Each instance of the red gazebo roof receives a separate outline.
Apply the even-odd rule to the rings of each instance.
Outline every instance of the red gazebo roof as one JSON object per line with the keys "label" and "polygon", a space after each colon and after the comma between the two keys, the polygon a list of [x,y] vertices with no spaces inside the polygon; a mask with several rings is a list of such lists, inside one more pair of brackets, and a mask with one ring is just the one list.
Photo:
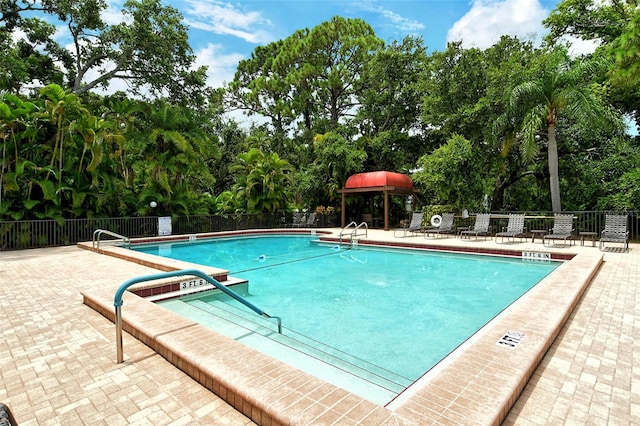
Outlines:
{"label": "red gazebo roof", "polygon": [[359,173],[349,177],[345,184],[344,189],[371,188],[380,188],[388,187],[413,189],[413,185],[411,179],[407,176],[400,173],[384,171],[377,171],[373,172]]}

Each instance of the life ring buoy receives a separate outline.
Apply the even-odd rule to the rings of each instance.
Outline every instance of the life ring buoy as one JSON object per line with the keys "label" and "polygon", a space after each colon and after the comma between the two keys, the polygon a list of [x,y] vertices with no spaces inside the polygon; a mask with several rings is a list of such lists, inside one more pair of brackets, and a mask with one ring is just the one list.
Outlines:
{"label": "life ring buoy", "polygon": [[441,226],[442,218],[440,215],[435,215],[431,217],[431,222],[432,226],[437,227]]}

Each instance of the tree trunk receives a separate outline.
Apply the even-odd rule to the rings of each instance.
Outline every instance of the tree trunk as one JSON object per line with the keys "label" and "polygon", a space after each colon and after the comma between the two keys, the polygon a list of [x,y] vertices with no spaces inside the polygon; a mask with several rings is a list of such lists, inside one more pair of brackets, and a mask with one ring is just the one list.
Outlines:
{"label": "tree trunk", "polygon": [[550,180],[550,190],[552,205],[552,209],[554,213],[561,213],[561,204],[559,180],[558,152],[556,138],[556,130],[555,125],[550,125],[548,129],[548,164]]}
{"label": "tree trunk", "polygon": [[504,193],[506,186],[504,179],[499,179],[495,186],[491,198],[491,204],[490,211],[502,210],[504,203]]}

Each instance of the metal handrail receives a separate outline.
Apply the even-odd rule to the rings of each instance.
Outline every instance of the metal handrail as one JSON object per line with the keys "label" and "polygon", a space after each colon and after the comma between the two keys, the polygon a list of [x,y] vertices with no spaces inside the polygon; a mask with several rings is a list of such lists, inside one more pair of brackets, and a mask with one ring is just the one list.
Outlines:
{"label": "metal handrail", "polygon": [[365,233],[363,235],[366,237],[368,237],[368,224],[366,222],[362,222],[361,224],[357,226],[355,231],[356,231],[357,234],[357,230],[363,227],[365,228]]}
{"label": "metal handrail", "polygon": [[123,239],[123,244],[128,247],[130,244],[130,239],[127,237],[107,230],[101,229],[94,230],[92,244],[93,249],[99,249],[100,241],[100,236],[103,234],[109,235],[115,238]]}
{"label": "metal handrail", "polygon": [[[347,231],[353,226],[354,228],[358,226],[357,225],[355,221],[352,221],[341,230],[339,237],[339,243],[341,247],[342,245],[342,238],[344,234],[345,236],[346,231]],[[351,240],[353,237],[353,232],[351,232]]]}
{"label": "metal handrail", "polygon": [[[342,245],[342,238],[345,234],[352,226],[354,227],[350,234],[350,241],[353,241],[353,238],[359,235],[363,235],[368,238],[368,226],[366,222],[363,222],[358,225],[354,220],[346,226],[341,230],[340,235],[339,244]],[[365,227],[365,234],[358,234],[358,229]]]}
{"label": "metal handrail", "polygon": [[278,333],[282,334],[282,322],[280,317],[270,315],[250,302],[215,279],[201,271],[193,269],[187,270],[179,270],[138,277],[129,280],[120,285],[114,296],[116,335],[117,357],[117,363],[123,363],[122,324],[122,308],[123,302],[122,297],[124,293],[131,285],[142,282],[178,276],[197,276],[205,280],[226,294],[249,308],[258,314],[266,318],[277,320]]}

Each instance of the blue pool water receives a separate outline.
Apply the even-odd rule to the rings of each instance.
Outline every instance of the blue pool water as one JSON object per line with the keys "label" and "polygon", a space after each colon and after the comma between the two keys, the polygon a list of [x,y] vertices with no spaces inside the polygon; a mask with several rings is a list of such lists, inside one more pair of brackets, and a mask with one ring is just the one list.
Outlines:
{"label": "blue pool water", "polygon": [[[392,249],[366,248],[360,247],[349,250],[313,242],[311,237],[267,236],[186,244],[182,243],[140,247],[136,250],[191,262],[228,269],[232,276],[247,279],[249,283],[247,299],[270,314],[281,317],[285,334],[294,332],[360,360],[385,369],[410,382],[418,378],[557,267],[557,262],[533,262],[507,258]],[[187,300],[190,304],[217,303],[227,296],[213,294]],[[241,307],[234,301],[225,299],[225,303]]]}

